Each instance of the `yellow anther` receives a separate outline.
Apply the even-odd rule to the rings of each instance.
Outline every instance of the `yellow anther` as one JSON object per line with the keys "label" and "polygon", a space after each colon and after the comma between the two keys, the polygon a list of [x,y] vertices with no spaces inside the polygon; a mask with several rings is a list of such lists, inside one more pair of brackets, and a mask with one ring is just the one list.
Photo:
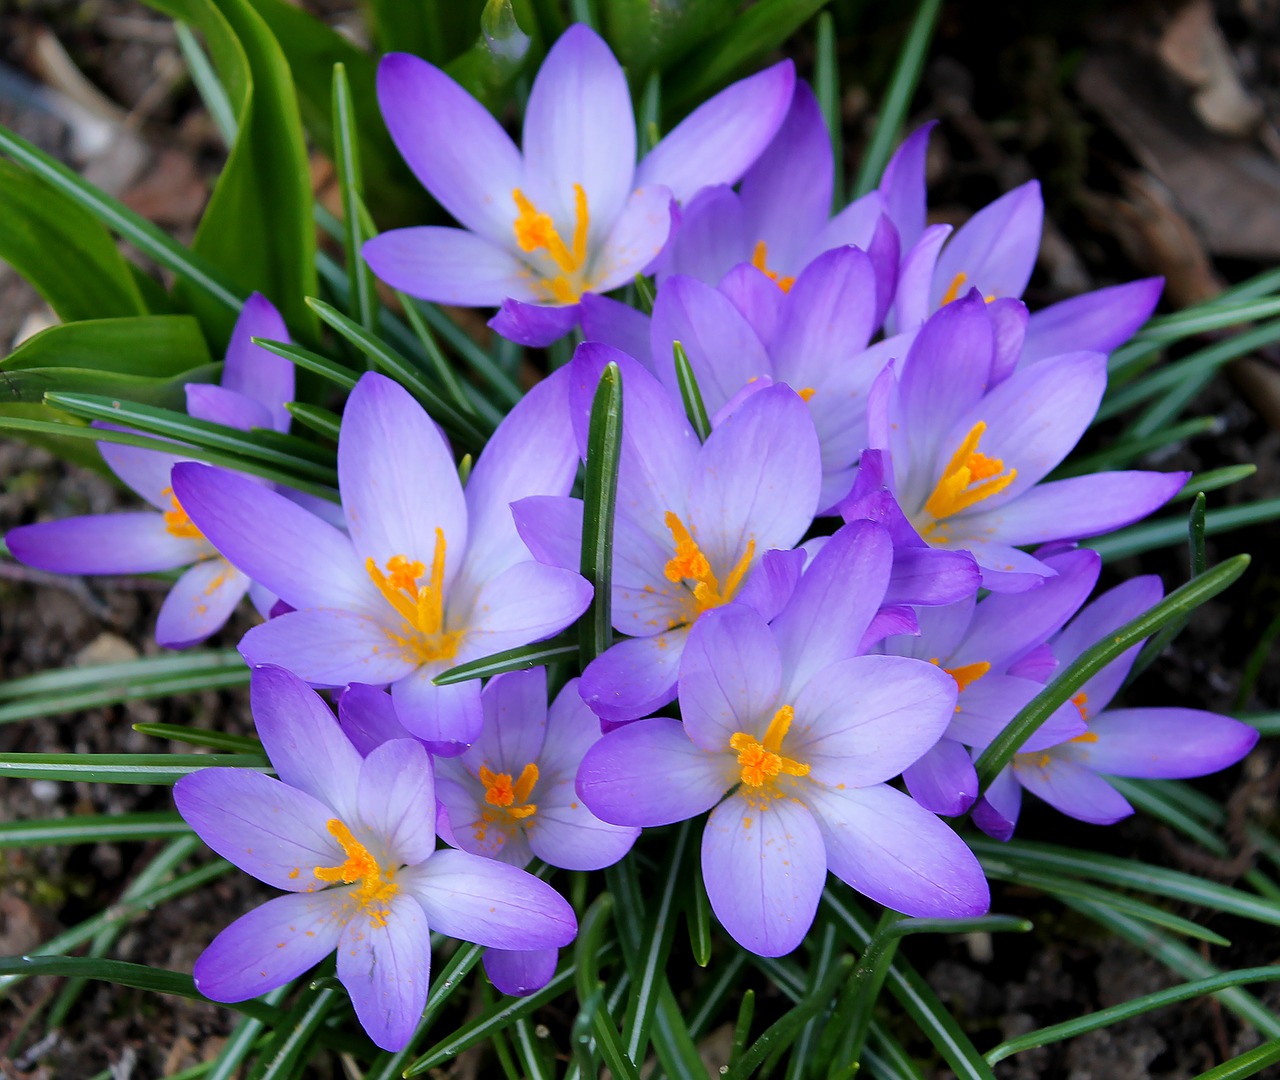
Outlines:
{"label": "yellow anther", "polygon": [[327,829],[342,847],[347,857],[342,864],[332,867],[313,867],[314,878],[326,883],[361,883],[354,896],[360,910],[366,912],[375,926],[385,926],[389,910],[389,901],[397,894],[399,887],[394,881],[395,866],[382,868],[368,849],[355,838],[346,824],[337,818],[327,821]]}
{"label": "yellow anther", "polygon": [[684,582],[692,583],[693,608],[687,621],[691,622],[703,612],[729,602],[737,592],[750,568],[754,559],[755,541],[750,539],[742,556],[730,571],[723,587],[705,555],[681,519],[674,512],[666,511],[663,521],[671,532],[675,546],[675,554],[665,565],[664,572],[668,580],[677,584]]}
{"label": "yellow anther", "polygon": [[1099,739],[1095,732],[1087,731],[1069,740],[1073,742],[1084,743],[1096,743]]}
{"label": "yellow anther", "polygon": [[531,762],[525,766],[519,777],[513,781],[510,773],[495,773],[484,766],[480,767],[478,775],[481,782],[485,787],[485,800],[488,805],[497,807],[511,819],[523,820],[536,814],[537,806],[527,802],[540,775],[537,765]]}
{"label": "yellow anther", "polygon": [[940,306],[944,306],[956,300],[960,291],[964,286],[968,277],[967,273],[961,271],[955,275],[940,301]]}
{"label": "yellow anther", "polygon": [[1072,703],[1076,705],[1082,719],[1087,721],[1088,717],[1087,702],[1088,704],[1088,696],[1086,692],[1081,691],[1075,695],[1070,699]]}
{"label": "yellow anther", "polygon": [[807,387],[798,390],[797,392],[801,399],[808,403],[812,399],[816,392],[815,388]]}
{"label": "yellow anther", "polygon": [[782,743],[794,718],[794,708],[788,704],[777,710],[768,727],[763,742],[744,732],[734,732],[729,741],[730,748],[738,753],[741,782],[752,788],[760,788],[772,784],[779,775],[802,777],[810,772],[810,764],[796,761],[781,754]]}
{"label": "yellow anther", "polygon": [[1005,470],[1003,460],[988,457],[976,450],[986,427],[985,422],[979,421],[971,429],[946,466],[934,490],[926,502],[924,510],[935,521],[940,521],[959,513],[1003,490],[1013,482],[1017,475],[1017,469]]}
{"label": "yellow anther", "polygon": [[420,586],[418,582],[426,572],[425,565],[400,553],[387,560],[385,573],[371,556],[366,559],[366,570],[374,584],[403,621],[402,633],[388,631],[388,635],[397,646],[407,650],[421,663],[454,658],[462,637],[462,631],[444,631],[444,582],[447,546],[443,530],[438,527],[428,583]]}
{"label": "yellow anther", "polygon": [[575,225],[570,246],[565,243],[552,217],[538,209],[520,188],[514,188],[512,194],[518,213],[512,224],[517,244],[525,253],[544,251],[562,273],[552,277],[543,277],[541,284],[548,297],[562,303],[576,303],[588,286],[585,279],[590,221],[586,192],[580,184],[574,184]]}
{"label": "yellow anther", "polygon": [[[963,691],[970,685],[989,672],[991,666],[989,662],[979,661],[967,665],[963,665],[955,668],[942,668],[946,673],[951,676],[956,683],[959,691]],[[932,658],[930,662],[940,666],[940,661],[936,658]]]}
{"label": "yellow anther", "polygon": [[194,524],[185,510],[178,501],[171,487],[166,487],[161,494],[168,498],[172,508],[163,512],[163,517],[167,532],[176,537],[187,539],[203,539],[203,535]]}
{"label": "yellow anther", "polygon": [[776,283],[784,293],[789,293],[796,280],[794,276],[781,276],[775,271],[768,268],[767,261],[767,243],[762,240],[757,242],[754,248],[751,264]]}

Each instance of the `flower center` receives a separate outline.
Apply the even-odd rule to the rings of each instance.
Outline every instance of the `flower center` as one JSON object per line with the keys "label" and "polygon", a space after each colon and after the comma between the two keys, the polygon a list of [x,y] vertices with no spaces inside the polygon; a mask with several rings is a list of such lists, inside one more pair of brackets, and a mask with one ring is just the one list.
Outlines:
{"label": "flower center", "polygon": [[762,742],[746,732],[734,732],[729,741],[730,748],[738,753],[741,782],[752,789],[773,788],[779,776],[803,777],[810,772],[810,764],[796,761],[781,754],[782,743],[794,717],[794,708],[788,704],[777,710],[768,727]]}
{"label": "flower center", "polygon": [[171,486],[162,491],[162,495],[168,498],[172,508],[163,512],[163,518],[167,532],[178,538],[200,540],[204,539],[203,535],[194,524],[185,510],[178,501]]}
{"label": "flower center", "polygon": [[[966,688],[990,671],[991,663],[984,661],[979,661],[967,665],[963,665],[955,668],[943,668],[946,674],[950,675],[956,683],[959,691],[963,692]],[[939,658],[931,658],[930,663],[940,666]]]}
{"label": "flower center", "polygon": [[750,539],[743,555],[729,572],[723,588],[705,555],[684,524],[674,512],[666,511],[663,521],[671,532],[675,546],[675,554],[665,565],[664,572],[667,579],[676,584],[683,582],[689,583],[692,590],[692,602],[687,623],[691,623],[705,611],[728,603],[736,594],[752,564],[755,551],[755,540]]}
{"label": "flower center", "polygon": [[444,581],[446,542],[443,529],[437,528],[430,578],[426,585],[418,585],[418,581],[426,572],[424,564],[400,554],[391,557],[381,570],[372,556],[366,559],[366,570],[375,585],[403,620],[402,633],[397,634],[388,629],[386,633],[397,646],[406,651],[421,664],[454,658],[463,636],[463,630],[444,631]]}
{"label": "flower center", "polygon": [[514,780],[510,773],[495,773],[481,765],[478,776],[485,789],[485,800],[488,805],[498,808],[512,819],[522,820],[533,816],[537,810],[537,804],[527,802],[539,778],[538,766],[531,762],[525,766],[519,777]]}
{"label": "flower center", "polygon": [[[939,307],[944,306],[956,300],[968,279],[968,274],[962,271],[955,275],[941,299]],[[985,303],[992,303],[996,298],[995,293],[984,297]]]}
{"label": "flower center", "polygon": [[767,243],[762,240],[757,242],[754,248],[751,264],[776,283],[784,293],[789,293],[796,280],[794,276],[780,276],[778,272],[769,269],[767,263]]}
{"label": "flower center", "polygon": [[[1089,716],[1087,707],[1088,699],[1088,694],[1082,691],[1074,695],[1070,700],[1076,706],[1081,715],[1081,719],[1087,721]],[[1084,735],[1077,738],[1083,739]],[[1096,736],[1092,737],[1096,740]]]}
{"label": "flower center", "polygon": [[979,421],[971,429],[946,466],[934,490],[925,503],[924,511],[932,520],[921,530],[923,538],[946,544],[948,538],[944,532],[936,536],[930,536],[938,523],[967,509],[1007,488],[1017,476],[1017,470],[1013,468],[1006,470],[1002,459],[990,458],[978,451],[977,447],[986,428],[985,422]]}
{"label": "flower center", "polygon": [[346,824],[337,818],[328,820],[327,828],[342,847],[347,857],[342,864],[332,867],[315,867],[312,872],[318,880],[328,883],[361,883],[354,895],[360,911],[367,913],[374,926],[386,926],[390,901],[400,889],[394,881],[395,867],[382,868],[368,849],[355,838]]}
{"label": "flower center", "polygon": [[550,215],[538,210],[519,187],[512,194],[518,213],[512,224],[517,244],[526,253],[545,252],[561,273],[551,276],[544,275],[541,285],[547,299],[569,304],[577,302],[588,286],[583,273],[588,253],[589,214],[586,193],[580,184],[574,184],[575,224],[571,246],[565,243]]}

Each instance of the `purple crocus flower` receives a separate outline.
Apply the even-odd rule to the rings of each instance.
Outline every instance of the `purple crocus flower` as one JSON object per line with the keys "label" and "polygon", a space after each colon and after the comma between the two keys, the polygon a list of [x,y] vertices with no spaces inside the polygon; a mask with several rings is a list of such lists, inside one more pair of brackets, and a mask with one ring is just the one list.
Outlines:
{"label": "purple crocus flower", "polygon": [[789,60],[731,86],[702,105],[636,164],[636,123],[625,75],[604,41],[588,27],[575,24],[553,45],[534,81],[525,115],[522,153],[483,106],[437,68],[411,55],[394,53],[382,58],[377,89],[384,119],[401,154],[424,186],[464,228],[419,227],[392,231],[369,241],[363,253],[376,274],[392,286],[423,299],[465,306],[503,306],[491,326],[510,339],[529,345],[547,345],[574,326],[583,294],[606,292],[632,280],[663,249],[671,226],[671,200],[687,201],[704,185],[735,182],[765,147],[784,117],[795,77]]}
{"label": "purple crocus flower", "polygon": [[737,193],[726,183],[706,188],[682,209],[679,226],[659,262],[660,275],[684,274],[716,286],[732,268],[748,263],[783,292],[789,291],[806,267],[823,252],[853,244],[868,252],[876,274],[867,297],[875,313],[874,328],[879,327],[893,298],[899,259],[899,242],[884,196],[875,190],[831,216],[834,170],[832,142],[815,95],[807,84],[797,80],[786,117],[773,140],[744,175]]}
{"label": "purple crocus flower", "polygon": [[[154,509],[143,511],[81,516],[12,529],[5,540],[17,560],[42,570],[76,575],[151,573],[186,568],[165,599],[158,618],[156,636],[159,645],[180,649],[199,643],[221,628],[251,586],[250,580],[224,558],[207,541],[174,494],[170,475],[174,464],[187,460],[184,456],[103,441],[97,447],[116,476]],[[293,364],[251,343],[253,336],[289,341],[282,317],[266,298],[255,292],[247,299],[235,325],[226,355],[221,385],[191,383],[186,386],[188,412],[191,416],[244,430],[259,428],[286,431],[291,417],[283,405],[294,397]],[[253,599],[261,611],[269,610],[272,600],[265,591],[255,589]]]}
{"label": "purple crocus flower", "polygon": [[[1024,788],[1070,817],[1093,824],[1111,824],[1133,813],[1133,807],[1105,780],[1106,775],[1150,779],[1190,778],[1209,774],[1240,761],[1259,739],[1256,729],[1228,717],[1206,711],[1174,707],[1111,709],[1107,708],[1124,683],[1141,648],[1140,642],[1091,678],[1071,700],[1088,730],[1053,745],[1026,746],[997,777],[973,808],[973,822],[994,838],[1007,841],[1016,827]],[[1055,661],[1065,667],[1084,651],[1160,601],[1163,591],[1157,576],[1134,578],[1101,595],[1084,609],[1050,643]]]}
{"label": "purple crocus flower", "polygon": [[682,721],[659,717],[616,728],[588,751],[578,775],[578,792],[597,816],[622,824],[657,826],[711,812],[702,839],[702,864],[710,904],[727,931],[744,947],[762,955],[785,955],[802,941],[813,919],[828,869],[856,890],[896,910],[920,916],[966,916],[986,911],[990,895],[975,857],[949,826],[886,783],[938,741],[955,708],[956,683],[935,666],[910,658],[860,655],[862,641],[887,587],[892,544],[882,527],[862,521],[841,528],[814,558],[784,609],[769,625],[757,611],[735,603],[704,615],[691,632],[679,670]]}
{"label": "purple crocus flower", "polygon": [[[804,553],[785,553],[805,535],[817,508],[821,471],[817,438],[806,405],[790,387],[771,386],[754,393],[717,426],[703,446],[673,397],[633,359],[604,344],[581,344],[571,364],[573,421],[581,452],[585,453],[590,404],[605,364],[618,363],[623,385],[623,426],[614,535],[612,614],[615,629],[631,637],[612,646],[584,669],[580,693],[598,716],[610,721],[634,720],[673,699],[681,651],[690,628],[702,614],[731,601],[750,603],[772,615],[784,601]],[[512,507],[521,534],[537,557],[559,567],[577,567],[580,559],[582,504],[578,499],[526,499]]]}
{"label": "purple crocus flower", "polygon": [[226,472],[190,463],[174,468],[174,489],[205,536],[232,562],[295,609],[249,631],[239,646],[250,663],[278,663],[316,686],[389,685],[401,723],[438,753],[457,753],[477,737],[481,724],[480,689],[475,681],[437,688],[431,678],[450,666],[549,636],[576,620],[590,601],[590,586],[575,573],[535,562],[517,535],[509,507],[518,497],[568,492],[576,470],[576,452],[567,418],[566,377],[554,376],[533,389],[499,426],[463,489],[445,437],[404,388],[376,373],[363,375],[347,401],[338,447],[339,484],[349,535],[268,490]]}
{"label": "purple crocus flower", "polygon": [[350,995],[360,1023],[379,1047],[397,1051],[409,1040],[427,1000],[431,930],[494,948],[559,948],[577,934],[572,909],[551,887],[517,868],[457,851],[435,849],[435,799],[430,757],[417,740],[389,741],[362,758],[316,693],[280,667],[256,667],[250,685],[256,727],[279,780],[246,769],[208,768],[188,775],[175,784],[174,797],[181,815],[211,848],[252,876],[288,892],[239,918],[221,933],[197,960],[194,972],[197,988],[213,1000],[235,1002],[255,997],[292,980],[337,949],[337,975]]}
{"label": "purple crocus flower", "polygon": [[[917,610],[919,635],[890,637],[881,644],[889,655],[912,656],[938,665],[955,679],[958,691],[957,709],[940,741],[903,773],[912,798],[934,813],[953,816],[967,812],[979,794],[977,776],[967,747],[985,747],[1041,689],[1057,664],[1045,642],[1078,610],[1095,585],[1102,562],[1096,552],[1085,549],[1039,555],[1046,566],[1055,572],[1041,587],[1020,593],[991,593],[979,602],[974,596],[955,604]],[[1083,733],[1085,726],[1076,708],[1069,703],[1050,716],[1026,749],[1037,750]]]}
{"label": "purple crocus flower", "polygon": [[1101,353],[1068,353],[1017,371],[991,388],[998,359],[997,322],[976,290],[931,315],[908,349],[900,378],[891,365],[876,379],[868,410],[871,447],[883,451],[884,479],[919,536],[931,546],[970,550],[983,570],[983,585],[1004,592],[1033,587],[1052,571],[1018,547],[1100,535],[1145,516],[1174,496],[1189,474],[1124,471],[1091,474],[1045,483],[1040,482],[1074,446],[1094,416],[1106,383],[1106,358]]}

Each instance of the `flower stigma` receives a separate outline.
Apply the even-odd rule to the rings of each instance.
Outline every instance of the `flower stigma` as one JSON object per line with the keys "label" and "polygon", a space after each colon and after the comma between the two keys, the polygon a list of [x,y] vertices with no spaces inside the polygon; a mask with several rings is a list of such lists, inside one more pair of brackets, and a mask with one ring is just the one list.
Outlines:
{"label": "flower stigma", "polygon": [[794,718],[794,708],[787,704],[777,710],[766,731],[762,741],[745,732],[739,731],[730,736],[729,745],[732,750],[737,751],[741,782],[755,792],[777,796],[776,784],[778,776],[803,777],[810,772],[810,765],[781,755],[782,744]]}
{"label": "flower stigma", "polygon": [[539,210],[520,188],[514,188],[512,194],[518,213],[512,224],[517,244],[524,253],[544,252],[561,272],[553,277],[544,275],[540,285],[548,299],[565,304],[576,303],[589,286],[584,274],[588,253],[589,213],[586,193],[581,185],[574,183],[575,224],[571,246],[565,243],[550,215]]}
{"label": "flower stigma", "polygon": [[[978,661],[973,663],[952,668],[943,668],[942,670],[953,678],[957,685],[958,691],[962,692],[969,686],[989,672],[991,664],[985,661]],[[930,663],[941,667],[939,659],[935,657],[930,659]]]}
{"label": "flower stigma", "polygon": [[1017,469],[1011,468],[1006,470],[1002,459],[988,457],[976,449],[987,427],[984,421],[978,421],[970,430],[946,466],[932,493],[924,504],[924,512],[932,519],[920,532],[925,539],[944,544],[949,540],[945,532],[935,537],[930,536],[939,522],[962,512],[1007,488],[1017,478]]}
{"label": "flower stigma", "polygon": [[776,283],[784,293],[789,293],[796,280],[795,276],[780,276],[778,272],[769,269],[767,263],[767,243],[763,240],[757,242],[754,248],[751,263],[755,267]]}
{"label": "flower stigma", "polygon": [[513,819],[520,820],[533,816],[537,810],[537,805],[527,802],[540,776],[537,765],[531,762],[525,766],[518,778],[514,780],[510,773],[495,773],[484,766],[480,767],[478,775],[481,783],[485,785],[485,800],[488,805],[498,807]]}
{"label": "flower stigma", "polygon": [[374,584],[403,620],[402,634],[386,629],[388,637],[420,664],[452,659],[456,654],[463,635],[462,630],[444,631],[444,582],[446,542],[443,530],[437,527],[433,559],[428,584],[419,586],[417,582],[427,572],[424,564],[400,554],[391,557],[381,570],[372,556],[366,559],[366,570]]}
{"label": "flower stigma", "polygon": [[399,886],[394,882],[395,866],[389,866],[384,870],[367,848],[355,838],[346,824],[337,818],[328,820],[327,829],[342,847],[348,857],[341,865],[330,867],[315,866],[313,873],[318,880],[328,883],[361,883],[353,895],[359,909],[367,914],[375,927],[386,927],[389,910],[389,901],[399,892]]}
{"label": "flower stigma", "polygon": [[755,538],[748,540],[745,552],[730,571],[722,587],[709,561],[686,526],[674,512],[666,511],[663,521],[672,534],[675,550],[673,557],[665,563],[664,574],[668,580],[676,584],[683,582],[691,583],[692,595],[688,600],[685,623],[691,623],[705,611],[724,605],[733,599],[750,568],[755,554]]}
{"label": "flower stigma", "polygon": [[166,487],[161,494],[168,498],[172,508],[163,512],[163,518],[167,532],[176,537],[185,539],[204,540],[203,535],[193,522],[178,500],[171,487]]}
{"label": "flower stigma", "polygon": [[[957,299],[958,295],[968,279],[968,274],[962,271],[955,275],[940,301],[940,307],[945,306]],[[993,293],[984,297],[984,301],[989,304],[997,298]]]}

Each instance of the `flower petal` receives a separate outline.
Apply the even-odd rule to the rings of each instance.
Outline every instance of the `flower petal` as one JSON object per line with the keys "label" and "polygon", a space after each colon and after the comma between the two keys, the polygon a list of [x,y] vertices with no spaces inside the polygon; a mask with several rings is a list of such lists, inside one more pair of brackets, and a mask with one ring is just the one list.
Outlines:
{"label": "flower petal", "polygon": [[226,355],[221,382],[222,388],[242,394],[267,408],[272,418],[272,425],[276,431],[286,432],[290,425],[291,417],[283,404],[293,401],[295,389],[295,371],[291,362],[253,343],[251,339],[255,337],[287,343],[291,340],[283,319],[278,311],[264,295],[254,291],[246,300],[236,321]]}
{"label": "flower petal", "polygon": [[431,677],[439,672],[438,668],[422,667],[391,685],[391,693],[399,720],[410,733],[425,742],[431,753],[446,756],[456,756],[478,738],[482,723],[479,683],[474,681],[436,687]]}
{"label": "flower petal", "polygon": [[964,813],[973,805],[979,794],[979,786],[976,771],[968,752],[962,744],[952,739],[944,737],[922,757],[903,770],[903,777],[911,797],[929,812],[946,816],[957,816]]}
{"label": "flower petal", "polygon": [[1160,779],[1198,777],[1218,771],[1241,760],[1259,740],[1257,730],[1236,720],[1207,711],[1168,707],[1108,710],[1089,722],[1089,731],[1097,741],[1081,740],[1063,748],[1074,760],[1097,772],[1117,776]]}
{"label": "flower petal", "polygon": [[668,189],[660,185],[652,184],[635,189],[630,195],[624,207],[591,263],[589,287],[593,292],[608,292],[631,281],[656,258],[667,242],[672,226],[672,195]]}
{"label": "flower petal", "polygon": [[581,309],[579,304],[551,305],[537,302],[537,297],[523,299],[518,296],[510,296],[503,300],[499,312],[486,324],[496,333],[514,343],[533,348],[547,347],[571,331],[579,320]]}
{"label": "flower petal", "polygon": [[[169,497],[172,467],[189,458],[119,443],[103,441],[95,445],[114,474],[132,490],[157,509],[168,510],[172,507]],[[108,430],[139,432],[113,424],[95,421],[91,426]]]}
{"label": "flower petal", "polygon": [[902,793],[886,785],[838,791],[806,785],[802,797],[820,824],[830,870],[848,885],[881,904],[911,916],[955,918],[984,914],[990,905],[989,889],[975,856],[950,827]]}
{"label": "flower petal", "polygon": [[912,247],[923,232],[926,220],[926,180],[925,171],[928,142],[937,121],[931,121],[914,130],[895,152],[885,168],[879,187],[886,203],[886,211],[897,229],[904,249]]}
{"label": "flower petal", "polygon": [[701,188],[715,184],[734,184],[755,161],[776,133],[790,106],[794,83],[794,66],[788,59],[761,72],[734,83],[699,106],[660,141],[640,163],[636,176],[636,185],[659,184],[666,186],[679,202],[687,202]]}
{"label": "flower petal", "polygon": [[498,244],[513,244],[516,212],[510,193],[522,183],[523,164],[517,149],[493,115],[445,73],[413,55],[392,52],[381,59],[377,75],[378,102],[392,138],[409,167],[437,201],[464,226]]}
{"label": "flower petal", "polygon": [[585,755],[577,777],[576,790],[591,811],[603,821],[621,825],[648,827],[668,824],[699,815],[714,806],[739,776],[731,753],[711,754],[694,746],[680,722],[662,717],[628,724],[605,734]]}
{"label": "flower petal", "polygon": [[274,430],[273,414],[266,406],[244,394],[216,385],[197,383],[188,383],[185,388],[187,413],[195,419],[216,423],[243,431],[249,431],[255,428]]}
{"label": "flower petal", "polygon": [[688,635],[687,631],[678,629],[648,637],[623,639],[590,662],[582,673],[580,689],[583,698],[597,716],[608,721],[628,721],[644,716],[674,699],[680,661]]}
{"label": "flower petal", "polygon": [[499,306],[508,296],[531,301],[540,298],[531,269],[507,248],[474,233],[450,227],[418,226],[390,230],[370,239],[361,247],[361,255],[379,279],[408,295],[432,302],[465,306]]}
{"label": "flower petal", "polygon": [[1020,362],[1024,366],[1058,354],[1081,349],[1108,353],[1129,339],[1149,318],[1159,300],[1164,284],[1164,278],[1154,277],[1097,290],[1055,304],[1031,314]]}
{"label": "flower petal", "polygon": [[[482,765],[495,772],[518,776],[527,764],[540,761],[547,728],[547,679],[545,667],[499,674],[489,680],[482,692],[483,727],[479,737],[463,757],[462,762],[476,774]],[[588,721],[588,731],[597,726]]]}
{"label": "flower petal", "polygon": [[343,906],[349,897],[350,889],[334,889],[321,892],[278,897],[246,913],[221,932],[196,961],[193,972],[196,988],[209,999],[225,1002],[237,1002],[255,998],[293,980],[336,949],[344,925]]}
{"label": "flower petal", "polygon": [[535,825],[527,834],[532,853],[549,865],[571,870],[590,871],[613,865],[627,854],[640,834],[640,828],[610,824],[598,818],[581,801],[561,802],[548,806],[540,800]]}
{"label": "flower petal", "polygon": [[166,597],[159,614],[156,630],[157,643],[168,648],[185,648],[200,642],[221,629],[249,588],[250,580],[222,557],[200,561],[183,573]]}
{"label": "flower petal", "polygon": [[366,616],[336,609],[312,609],[286,613],[250,630],[238,645],[241,653],[251,665],[270,664],[282,667],[315,686],[341,687],[353,682],[383,685],[404,677],[417,665],[391,642],[383,625]]}
{"label": "flower petal", "polygon": [[651,367],[649,355],[649,317],[627,304],[588,292],[581,299],[581,324],[585,340],[603,343],[626,353],[647,367]]}
{"label": "flower petal", "polygon": [[1039,182],[1033,180],[1007,193],[979,211],[958,229],[939,257],[931,297],[931,305],[937,307],[958,274],[965,273],[964,287],[977,287],[984,296],[1020,298],[1029,280],[1039,251],[1044,212]]}
{"label": "flower petal", "polygon": [[430,857],[435,849],[435,795],[431,761],[422,744],[412,738],[389,741],[374,749],[360,764],[356,794],[360,822],[381,847],[389,863],[415,865]]}
{"label": "flower petal", "polygon": [[531,496],[511,504],[512,517],[521,539],[535,558],[541,563],[577,572],[581,563],[583,504],[578,498],[550,496]]}
{"label": "flower petal", "polygon": [[[1020,711],[1044,689],[1043,685],[1024,678],[1008,675],[990,674],[982,677],[967,687],[960,695],[955,714],[947,731],[948,737],[975,748],[985,748]],[[1070,700],[1058,708],[1020,748],[1026,751],[1039,750],[1062,743],[1084,732],[1086,726],[1077,707]]]}
{"label": "flower petal", "polygon": [[558,949],[528,950],[509,950],[489,949],[484,952],[482,959],[486,975],[501,993],[514,996],[527,996],[543,988],[554,976],[559,954]]}
{"label": "flower petal", "polygon": [[249,874],[270,885],[296,893],[318,886],[314,868],[341,865],[346,855],[328,831],[327,822],[334,817],[332,809],[309,794],[260,773],[244,769],[208,768],[183,776],[174,786],[174,800],[183,818],[209,847]]}
{"label": "flower petal", "polygon": [[552,887],[520,869],[460,851],[438,850],[428,861],[400,873],[401,888],[418,899],[426,912],[429,925],[437,932],[492,948],[526,950],[563,947],[571,942],[578,931],[572,908]]}
{"label": "flower petal", "polygon": [[1021,808],[1022,786],[1018,783],[1012,765],[1004,767],[973,807],[971,816],[975,825],[990,837],[1004,842],[1010,839],[1015,829]]}
{"label": "flower petal", "polygon": [[461,663],[550,637],[573,622],[585,611],[591,600],[592,588],[578,573],[543,564],[530,559],[514,565],[482,584],[472,600],[464,607],[462,598],[450,616],[466,632],[455,661]]}
{"label": "flower petal", "polygon": [[146,573],[188,566],[209,549],[197,540],[172,535],[167,529],[162,515],[153,511],[82,516],[18,527],[7,533],[5,541],[15,559],[29,566],[56,573],[89,574]]}
{"label": "flower petal", "polygon": [[736,942],[760,956],[782,956],[801,944],[812,923],[827,874],[822,835],[809,809],[794,800],[774,799],[754,803],[746,797],[731,797],[715,809],[707,823],[702,840],[702,866],[707,893],[716,916]]}
{"label": "flower petal", "polygon": [[343,732],[362,756],[366,756],[376,747],[387,741],[412,737],[398,720],[391,697],[380,687],[356,683],[348,686],[338,699],[338,719]]}
{"label": "flower petal", "polygon": [[375,918],[360,913],[344,927],[337,949],[337,975],[351,999],[358,1020],[373,1042],[385,1051],[402,1050],[412,1035],[426,1005],[431,957],[430,938],[426,915],[416,899],[399,893],[391,898],[385,911]]}
{"label": "flower petal", "polygon": [[1020,784],[1027,790],[1068,816],[1087,823],[1101,825],[1112,824],[1134,813],[1133,808],[1122,795],[1094,771],[1063,756],[1048,753],[1019,755],[1014,758],[1013,770]]}

